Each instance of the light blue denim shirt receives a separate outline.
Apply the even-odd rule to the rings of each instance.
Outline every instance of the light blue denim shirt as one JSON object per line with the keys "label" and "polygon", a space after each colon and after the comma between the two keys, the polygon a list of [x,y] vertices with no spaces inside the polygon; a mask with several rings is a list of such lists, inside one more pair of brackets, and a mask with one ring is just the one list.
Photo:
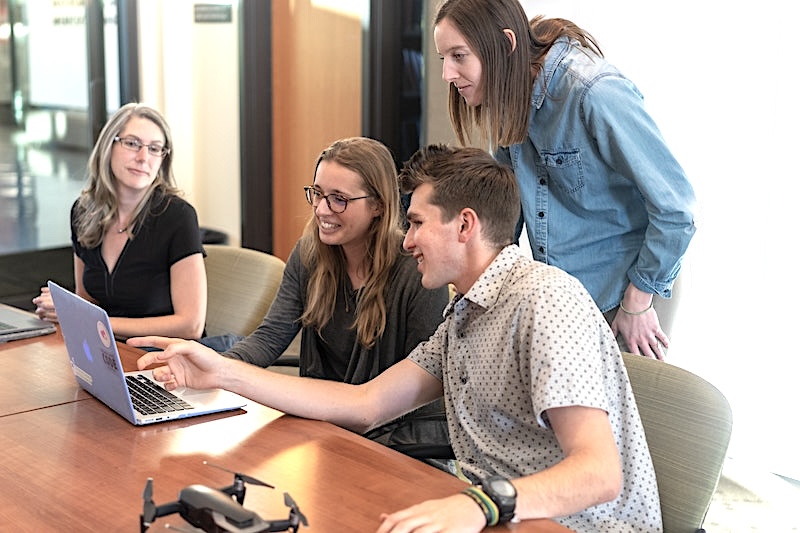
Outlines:
{"label": "light blue denim shirt", "polygon": [[513,166],[520,187],[523,214],[534,259],[562,268],[580,280],[603,312],[618,306],[629,281],[643,291],[669,298],[683,258],[695,230],[694,219],[695,197],[693,189],[680,165],[672,155],[655,123],[644,108],[642,96],[634,84],[603,59],[563,37],[552,46],[545,59],[544,69],[535,81],[527,142],[495,150],[497,160]]}

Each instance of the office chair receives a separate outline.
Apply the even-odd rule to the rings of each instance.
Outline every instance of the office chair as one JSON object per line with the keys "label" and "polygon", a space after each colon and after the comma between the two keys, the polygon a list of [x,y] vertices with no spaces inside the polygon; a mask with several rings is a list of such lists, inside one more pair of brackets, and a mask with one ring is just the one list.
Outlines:
{"label": "office chair", "polygon": [[210,336],[230,334],[247,336],[260,324],[275,297],[282,278],[285,263],[280,259],[267,253],[255,250],[218,244],[204,244],[206,252],[205,265],[208,283],[208,308],[206,322],[206,333]]}
{"label": "office chair", "polygon": [[732,413],[726,397],[710,383],[688,371],[667,363],[624,352],[623,357],[640,414],[655,470],[661,504],[664,533],[703,533],[702,525],[720,478],[732,430]]}

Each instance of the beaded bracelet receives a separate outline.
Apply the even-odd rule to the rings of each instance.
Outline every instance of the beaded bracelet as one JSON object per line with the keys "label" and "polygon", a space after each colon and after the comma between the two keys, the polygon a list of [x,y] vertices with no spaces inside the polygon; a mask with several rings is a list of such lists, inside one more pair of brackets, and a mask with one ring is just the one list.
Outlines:
{"label": "beaded bracelet", "polygon": [[620,301],[619,306],[620,309],[625,313],[629,315],[637,316],[642,315],[646,313],[650,310],[653,309],[653,300],[655,299],[652,299],[649,306],[645,309],[641,311],[635,312],[630,311],[626,309],[623,305],[622,301]]}
{"label": "beaded bracelet", "polygon": [[461,492],[474,500],[481,509],[484,514],[486,521],[486,526],[491,527],[498,524],[499,520],[499,510],[496,504],[480,489],[474,486],[470,486]]}

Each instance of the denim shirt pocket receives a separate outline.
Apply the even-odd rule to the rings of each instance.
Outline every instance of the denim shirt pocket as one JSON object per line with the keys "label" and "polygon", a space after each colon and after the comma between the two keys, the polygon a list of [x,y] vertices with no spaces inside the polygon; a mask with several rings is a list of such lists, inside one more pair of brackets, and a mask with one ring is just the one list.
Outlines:
{"label": "denim shirt pocket", "polygon": [[583,171],[583,166],[581,162],[580,151],[576,149],[565,151],[542,151],[540,154],[540,164],[544,166],[549,178],[550,186],[556,186],[568,194],[573,194],[585,186]]}

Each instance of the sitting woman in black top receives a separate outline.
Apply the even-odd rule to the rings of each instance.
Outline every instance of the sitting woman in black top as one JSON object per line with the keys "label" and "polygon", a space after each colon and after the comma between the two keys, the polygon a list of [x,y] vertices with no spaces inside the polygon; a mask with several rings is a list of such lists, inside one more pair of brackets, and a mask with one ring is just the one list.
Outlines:
{"label": "sitting woman in black top", "polygon": [[[169,126],[159,112],[142,104],[131,103],[121,107],[103,129],[89,159],[87,184],[71,209],[71,222],[76,294],[107,310],[116,336],[123,338],[144,335],[165,335],[196,339],[202,337],[206,316],[207,294],[201,232],[194,207],[179,197],[172,169],[172,140]],[[57,318],[48,289],[44,287],[41,294],[33,300],[40,318],[56,322]]]}

